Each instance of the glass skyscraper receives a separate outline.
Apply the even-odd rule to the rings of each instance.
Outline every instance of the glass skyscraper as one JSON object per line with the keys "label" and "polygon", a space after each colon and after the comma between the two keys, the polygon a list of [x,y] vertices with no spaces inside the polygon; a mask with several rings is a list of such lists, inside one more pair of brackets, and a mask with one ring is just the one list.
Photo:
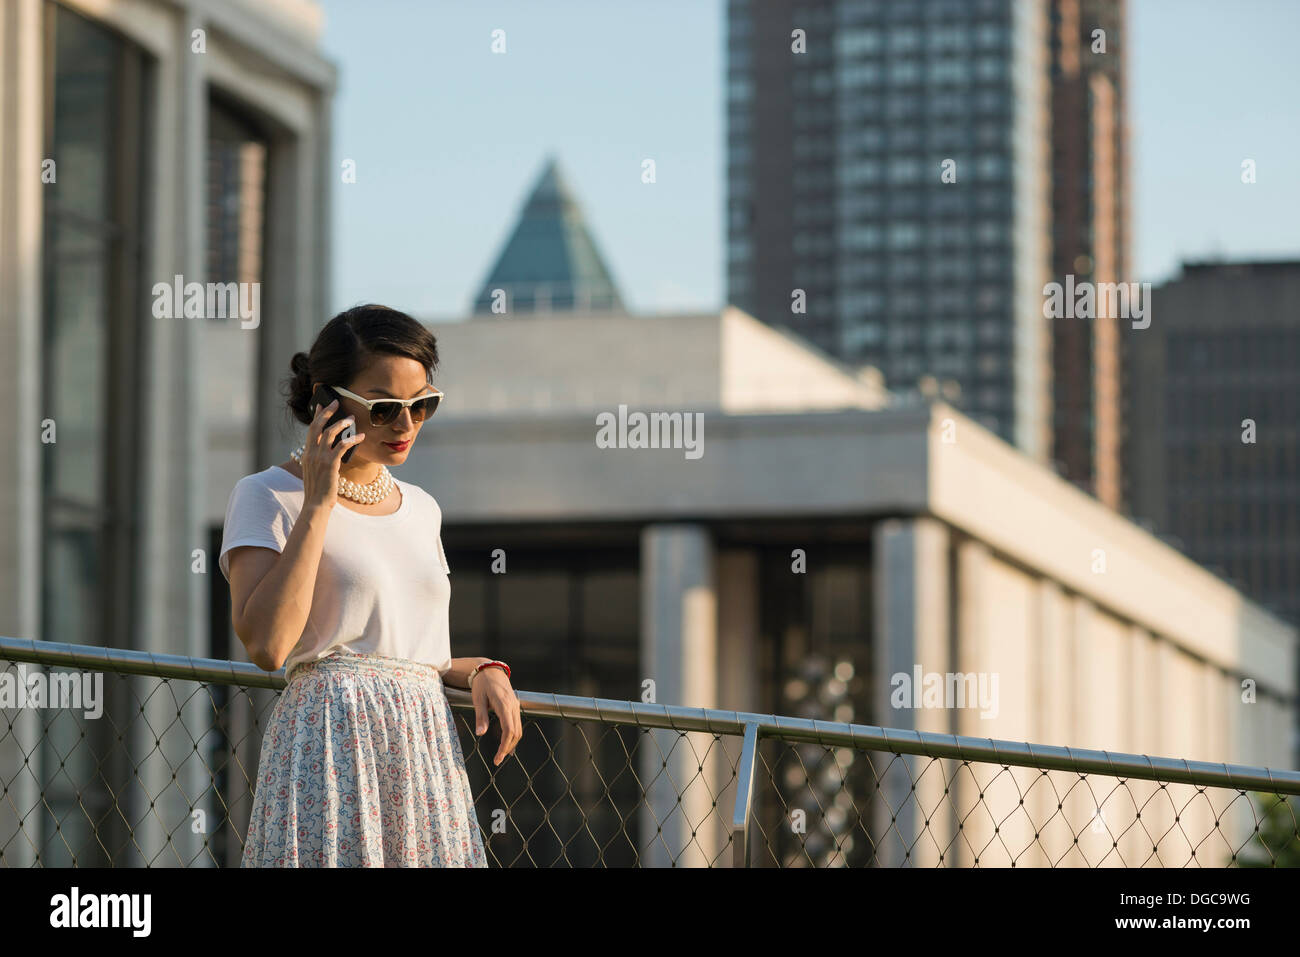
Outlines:
{"label": "glass skyscraper", "polygon": [[[958,385],[944,392],[972,416],[1040,461],[1053,459],[1052,327],[1043,315],[1044,285],[1053,278],[1053,202],[1054,174],[1052,106],[1054,35],[1072,50],[1079,36],[1061,30],[1063,0],[1045,3],[1010,0],[821,0],[814,2],[730,0],[727,11],[728,224],[727,281],[729,301],[769,324],[787,327],[849,363],[877,366],[894,392],[926,391],[929,378]],[[1073,479],[1091,490],[1094,461],[1086,455]],[[1069,23],[1079,31],[1090,21],[1073,5]],[[1086,127],[1074,128],[1083,150],[1087,152]],[[1094,234],[1089,227],[1080,238],[1088,250]]]}

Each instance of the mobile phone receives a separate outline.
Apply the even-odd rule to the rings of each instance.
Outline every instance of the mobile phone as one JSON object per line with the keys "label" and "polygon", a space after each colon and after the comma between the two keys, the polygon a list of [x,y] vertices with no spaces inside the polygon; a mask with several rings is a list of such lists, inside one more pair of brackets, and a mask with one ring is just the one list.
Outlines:
{"label": "mobile phone", "polygon": [[[339,421],[348,417],[348,413],[344,410],[339,394],[329,386],[322,384],[318,384],[313,392],[312,399],[313,410],[329,405],[332,401],[339,400],[339,407],[323,427],[323,431]],[[355,422],[346,425],[331,445],[335,447],[344,440],[356,435]],[[355,444],[343,453],[341,461],[346,463],[355,449]]]}

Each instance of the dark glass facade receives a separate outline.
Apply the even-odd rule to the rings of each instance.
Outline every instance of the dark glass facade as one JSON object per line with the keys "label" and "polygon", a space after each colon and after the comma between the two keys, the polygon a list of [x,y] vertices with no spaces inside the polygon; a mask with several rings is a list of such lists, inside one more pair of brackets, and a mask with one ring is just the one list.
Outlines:
{"label": "dark glass facade", "polygon": [[[926,374],[960,383],[963,408],[1012,440],[1014,419],[1012,283],[1017,267],[1015,248],[1013,26],[1010,4],[1001,0],[882,2],[876,0],[806,3],[731,1],[728,6],[728,236],[728,300],[766,322],[787,327],[839,358],[880,368],[890,389],[910,392]],[[791,30],[806,31],[807,52],[792,53]],[[798,288],[806,294],[807,314],[792,311],[792,292]]]}
{"label": "dark glass facade", "polygon": [[[443,536],[452,578],[450,621],[453,657],[487,656],[508,661],[517,690],[634,700],[641,699],[639,554],[635,546],[545,547],[518,545],[507,533],[486,544],[455,548],[453,534]],[[500,729],[495,719],[476,757],[470,753],[474,741],[469,712],[456,712],[481,826],[487,831],[500,821],[505,829],[491,835],[492,852],[504,866],[632,866],[635,862],[643,804],[637,754],[656,745],[636,728],[545,718],[528,721],[516,751],[520,760],[492,769]]]}
{"label": "dark glass facade", "polygon": [[1150,328],[1123,332],[1131,392],[1125,418],[1129,426],[1125,449],[1128,502],[1135,517],[1151,523],[1196,561],[1233,580],[1247,594],[1294,624],[1300,624],[1300,401],[1300,262],[1186,264],[1180,277],[1154,290]]}
{"label": "dark glass facade", "polygon": [[[805,572],[792,575],[792,552],[801,545],[764,545],[759,552],[761,711],[806,719],[872,724],[872,578],[869,547],[849,545],[807,546]],[[863,751],[760,741],[762,786],[755,807],[755,826],[760,829],[765,847],[755,863],[770,864],[775,860],[791,866],[863,866],[871,859],[871,802],[879,787],[873,756]],[[803,811],[807,832],[798,836],[793,829],[792,814]]]}

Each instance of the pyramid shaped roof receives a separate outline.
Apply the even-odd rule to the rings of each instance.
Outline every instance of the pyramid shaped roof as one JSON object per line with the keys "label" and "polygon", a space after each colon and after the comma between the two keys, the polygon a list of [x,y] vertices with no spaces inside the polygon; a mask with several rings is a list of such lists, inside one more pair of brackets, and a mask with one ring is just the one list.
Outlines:
{"label": "pyramid shaped roof", "polygon": [[626,312],[622,300],[556,158],[552,154],[538,178],[510,236],[474,301],[474,314],[493,314],[494,290],[505,290],[506,315],[536,312],[597,311]]}

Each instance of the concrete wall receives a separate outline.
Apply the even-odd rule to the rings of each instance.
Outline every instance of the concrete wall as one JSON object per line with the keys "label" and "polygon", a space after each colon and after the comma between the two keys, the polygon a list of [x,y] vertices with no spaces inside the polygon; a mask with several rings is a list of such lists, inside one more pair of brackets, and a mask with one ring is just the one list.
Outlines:
{"label": "concrete wall", "polygon": [[[1242,701],[1238,675],[1122,618],[931,519],[883,522],[876,530],[877,723],[893,727],[1080,748],[1282,768],[1294,767],[1289,728],[1293,705],[1272,689],[1253,703]],[[1144,864],[1224,866],[1230,852],[1248,843],[1255,820],[1246,798],[1217,787],[1200,796],[1195,788],[1093,775],[1084,784],[1077,774],[971,764],[906,757],[909,775],[886,773],[880,786],[889,818],[874,815],[874,836],[881,837],[881,864],[905,864],[899,849],[911,843],[910,864],[931,864],[941,848],[948,864],[1110,866]],[[891,677],[919,665],[923,672],[974,674],[997,691],[994,710],[983,701],[953,702],[919,711],[886,706]],[[947,599],[937,584],[947,581],[950,566],[957,572]],[[1257,633],[1233,636],[1248,646]],[[935,791],[936,780],[949,787],[950,796]],[[923,540],[944,544],[921,552]],[[903,835],[892,841],[890,826]]]}
{"label": "concrete wall", "polygon": [[400,476],[423,486],[440,501],[448,522],[656,519],[703,516],[756,518],[867,513],[874,509],[919,510],[925,508],[925,443],[921,438],[926,415],[919,411],[875,418],[859,413],[825,413],[781,416],[704,414],[704,456],[690,461],[680,449],[603,449],[596,446],[596,416],[480,417],[442,420],[440,410],[414,446]]}
{"label": "concrete wall", "polygon": [[448,396],[438,414],[440,419],[489,414],[530,415],[616,409],[620,403],[640,409],[744,412],[883,407],[887,397],[881,388],[730,306],[721,313],[632,317],[620,314],[562,314],[436,323],[429,325],[438,340],[442,367],[434,381]]}
{"label": "concrete wall", "polygon": [[641,408],[716,409],[719,405],[719,324],[697,315],[632,318],[617,315],[557,314],[506,319],[486,317],[459,323],[437,323],[430,326],[438,340],[442,368],[434,381],[448,396],[438,414],[440,419],[488,413],[543,413],[616,407],[621,403]]}
{"label": "concrete wall", "polygon": [[883,408],[889,401],[883,388],[849,373],[833,360],[813,351],[812,347],[775,328],[759,322],[735,307],[727,307],[721,317],[721,407],[728,412],[773,412],[844,408]]}
{"label": "concrete wall", "polygon": [[[40,582],[29,572],[39,555],[41,442],[40,381],[41,330],[38,320],[42,306],[41,243],[43,200],[40,168],[44,150],[43,111],[42,3],[37,0],[21,0],[0,5],[0,395],[12,413],[3,420],[8,454],[0,458],[0,633],[10,636],[35,636],[40,620]],[[23,839],[10,840],[19,826],[11,807],[30,808],[39,805],[39,788],[34,775],[16,774],[10,783],[11,799],[0,806],[0,843],[10,848],[5,858],[16,866],[30,866],[35,859]],[[21,769],[25,756],[37,750],[41,717],[34,711],[4,713],[13,723],[14,733],[0,738],[0,769]]]}
{"label": "concrete wall", "polygon": [[1038,468],[982,427],[937,404],[930,426],[929,506],[936,515],[1016,562],[1091,600],[1116,617],[1166,637],[1186,651],[1226,669],[1237,669],[1283,697],[1294,696],[1295,629],[1253,604],[1232,587],[1132,523],[1044,469]]}

